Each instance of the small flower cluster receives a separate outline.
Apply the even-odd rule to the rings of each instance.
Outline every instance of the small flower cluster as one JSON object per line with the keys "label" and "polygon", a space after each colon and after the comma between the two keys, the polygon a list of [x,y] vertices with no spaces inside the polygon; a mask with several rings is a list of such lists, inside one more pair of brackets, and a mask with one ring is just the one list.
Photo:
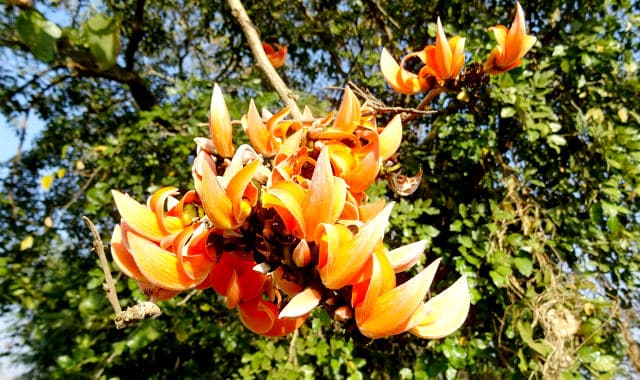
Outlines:
{"label": "small flower cluster", "polygon": [[[408,54],[398,64],[387,50],[383,49],[380,61],[381,70],[386,81],[396,92],[409,95],[427,91],[437,86],[443,86],[447,80],[454,80],[458,78],[464,63],[464,49],[465,39],[458,36],[447,39],[439,18],[437,24],[436,45],[428,45],[422,50]],[[485,74],[494,75],[504,73],[522,64],[521,59],[533,46],[536,41],[535,36],[527,35],[523,8],[516,2],[516,14],[510,30],[500,24],[488,29],[493,32],[498,45],[491,52],[482,70]],[[405,62],[412,57],[419,58],[424,64],[417,74],[405,69]]]}
{"label": "small flower cluster", "polygon": [[402,121],[397,115],[384,128],[378,127],[374,114],[347,88],[338,111],[321,118],[315,118],[307,108],[300,120],[289,119],[287,108],[274,115],[267,112],[259,113],[253,102],[240,122],[251,143],[235,148],[232,142],[232,123],[220,88],[216,84],[212,97],[209,122],[210,138],[196,138],[198,150],[192,169],[195,188],[180,197],[176,188],[164,188],[152,194],[145,206],[114,189],[113,196],[123,221],[114,229],[111,245],[114,261],[123,273],[137,281],[145,293],[156,299],[168,299],[183,290],[212,288],[225,298],[227,307],[238,309],[240,319],[251,331],[266,336],[281,336],[298,328],[314,308],[322,305],[338,321],[354,323],[362,334],[370,338],[385,337],[407,331],[424,338],[438,338],[454,332],[467,317],[470,300],[466,279],[462,277],[445,291],[425,302],[425,298],[435,275],[439,260],[435,261],[406,282],[399,284],[395,275],[413,267],[421,258],[427,242],[421,241],[391,250],[382,245],[392,206],[383,201],[369,202],[365,189],[377,178],[384,163],[392,158],[402,139]]}

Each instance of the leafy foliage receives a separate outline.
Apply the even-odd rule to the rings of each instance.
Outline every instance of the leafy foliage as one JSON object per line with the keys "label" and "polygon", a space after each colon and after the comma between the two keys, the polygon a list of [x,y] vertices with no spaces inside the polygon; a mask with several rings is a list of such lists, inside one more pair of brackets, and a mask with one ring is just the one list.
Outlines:
{"label": "leafy foliage", "polygon": [[[639,245],[640,116],[636,105],[640,90],[638,79],[638,2],[548,1],[524,4],[530,31],[539,39],[523,68],[498,76],[485,85],[440,95],[431,105],[436,112],[405,125],[405,142],[400,153],[407,172],[425,171],[416,194],[398,200],[387,235],[393,247],[420,239],[430,239],[425,263],[439,256],[443,259],[436,283],[444,287],[461,275],[469,276],[473,304],[470,317],[459,333],[445,339],[426,342],[404,335],[385,341],[364,342],[350,331],[338,328],[321,312],[293,338],[266,340],[247,332],[212,292],[185,294],[162,305],[164,315],[124,331],[115,331],[101,286],[102,276],[91,250],[90,235],[79,216],[86,215],[96,222],[106,239],[117,215],[108,190],[117,187],[139,199],[161,186],[189,183],[193,137],[206,134],[206,110],[213,81],[221,82],[233,119],[246,112],[249,98],[274,111],[281,106],[255,67],[239,27],[224,3],[190,0],[173,2],[107,1],[92,9],[82,2],[40,1],[34,10],[27,2],[8,1],[0,4],[0,53],[9,66],[0,70],[0,105],[3,115],[16,121],[42,119],[46,126],[31,149],[21,146],[14,159],[3,164],[0,200],[0,309],[17,310],[21,320],[12,330],[17,343],[29,348],[19,359],[30,366],[32,378],[95,377],[135,377],[306,378],[425,378],[562,376],[568,378],[631,376],[638,371]],[[382,45],[398,57],[434,41],[436,16],[441,16],[448,33],[467,37],[468,64],[484,60],[494,44],[486,27],[512,20],[512,2],[314,1],[253,1],[248,10],[264,40],[289,45],[289,59],[281,71],[290,87],[300,91],[301,101],[323,109],[342,94],[330,88],[352,81],[389,105],[415,107],[422,98],[395,95],[386,87],[377,67]],[[143,297],[133,282],[119,277],[118,288],[123,306]],[[369,190],[371,196],[394,198],[382,184]]]}

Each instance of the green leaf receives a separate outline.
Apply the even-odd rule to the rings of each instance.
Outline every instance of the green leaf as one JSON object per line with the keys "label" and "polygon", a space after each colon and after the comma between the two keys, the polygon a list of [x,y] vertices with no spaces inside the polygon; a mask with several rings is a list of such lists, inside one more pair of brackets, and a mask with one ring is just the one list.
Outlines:
{"label": "green leaf", "polygon": [[56,42],[61,36],[61,30],[53,23],[48,20],[41,14],[35,10],[29,9],[21,12],[16,21],[16,28],[21,40],[29,47],[36,58],[44,62],[49,62],[53,60],[56,47]]}
{"label": "green leaf", "polygon": [[521,274],[525,276],[530,276],[533,270],[533,264],[531,258],[527,257],[518,257],[514,259],[514,263],[516,267]]}
{"label": "green leaf", "polygon": [[595,361],[591,363],[591,367],[597,371],[602,372],[606,372],[613,371],[617,366],[617,360],[613,356],[609,355],[603,355],[598,357]]}
{"label": "green leaf", "polygon": [[113,66],[116,62],[117,56],[120,51],[120,37],[119,32],[120,26],[118,21],[113,17],[107,17],[101,14],[96,14],[86,21],[84,30],[84,34],[90,50],[95,58],[100,69],[105,70]]}
{"label": "green leaf", "polygon": [[500,112],[500,116],[503,118],[510,118],[514,116],[516,111],[515,108],[511,107],[503,107]]}

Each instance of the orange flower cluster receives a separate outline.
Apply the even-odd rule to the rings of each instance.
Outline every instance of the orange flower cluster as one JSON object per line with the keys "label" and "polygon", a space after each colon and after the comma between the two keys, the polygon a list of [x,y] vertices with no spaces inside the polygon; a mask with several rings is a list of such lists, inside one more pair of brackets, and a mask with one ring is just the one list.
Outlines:
{"label": "orange flower cluster", "polygon": [[113,195],[122,220],[113,232],[112,251],[115,262],[122,272],[136,280],[146,293],[160,299],[170,298],[181,290],[211,288],[224,297],[229,308],[237,308],[242,322],[253,332],[266,336],[281,336],[298,328],[314,308],[322,305],[338,321],[354,323],[362,334],[371,338],[385,337],[407,331],[424,338],[438,338],[454,332],[466,319],[470,301],[466,279],[462,277],[445,291],[425,302],[425,298],[437,269],[438,259],[403,284],[397,282],[396,274],[412,268],[420,259],[427,242],[421,241],[391,250],[382,245],[392,206],[381,201],[369,202],[365,190],[378,176],[381,166],[394,155],[402,139],[401,116],[396,116],[383,128],[378,126],[372,112],[347,88],[338,111],[317,119],[306,109],[301,120],[290,120],[286,109],[274,115],[267,112],[260,114],[252,102],[240,122],[252,143],[235,148],[232,143],[232,124],[221,90],[216,84],[212,97],[209,122],[210,138],[196,138],[198,148],[192,171],[195,188],[179,198],[175,188],[161,189],[150,197],[146,206],[117,191]]}
{"label": "orange flower cluster", "polygon": [[[454,80],[459,78],[464,61],[464,49],[465,39],[458,36],[447,39],[439,18],[437,24],[436,45],[428,45],[422,50],[408,54],[398,63],[384,47],[382,51],[380,61],[381,70],[385,79],[395,92],[410,95],[427,91],[436,86],[443,86],[447,80]],[[488,29],[494,33],[498,46],[493,49],[484,67],[484,73],[491,75],[500,74],[521,65],[521,59],[532,47],[536,41],[535,37],[526,34],[526,29],[524,13],[520,4],[516,2],[516,15],[510,30],[502,25],[497,25]],[[405,62],[412,57],[419,58],[424,65],[417,74],[405,69]]]}

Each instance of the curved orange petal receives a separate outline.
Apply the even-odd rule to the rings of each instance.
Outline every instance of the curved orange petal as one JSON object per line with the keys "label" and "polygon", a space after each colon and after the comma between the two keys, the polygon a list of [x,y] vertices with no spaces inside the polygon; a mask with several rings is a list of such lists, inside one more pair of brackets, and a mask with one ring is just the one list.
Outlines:
{"label": "curved orange petal", "polygon": [[226,305],[229,309],[233,309],[239,304],[240,300],[240,294],[241,290],[238,281],[238,276],[236,271],[232,270],[227,291],[225,296],[226,300]]}
{"label": "curved orange petal", "polygon": [[451,48],[445,34],[439,16],[437,19],[436,46],[435,51],[435,59],[433,63],[436,66],[432,66],[438,74],[439,78],[444,79],[448,79],[451,72],[452,56]]}
{"label": "curved orange petal", "polygon": [[198,194],[202,201],[205,213],[213,225],[223,230],[229,230],[237,227],[232,217],[233,206],[231,201],[227,196],[225,191],[220,184],[214,171],[206,161],[202,167],[202,185]]}
{"label": "curved orange petal", "polygon": [[261,334],[261,335],[269,337],[278,337],[286,335],[292,332],[298,328],[303,324],[307,317],[307,315],[293,319],[285,318],[280,318],[276,320],[274,324],[270,330],[266,332]]}
{"label": "curved orange petal", "polygon": [[255,148],[257,152],[269,157],[275,153],[268,150],[268,146],[271,135],[262,121],[262,120],[253,100],[251,98],[248,113],[242,117],[241,122],[245,132],[249,138],[251,145]]}
{"label": "curved orange petal", "polygon": [[245,166],[233,176],[228,185],[226,191],[228,197],[231,201],[234,219],[239,225],[244,221],[240,219],[242,208],[242,201],[245,191],[257,169],[260,164],[259,160],[255,160]]}
{"label": "curved orange petal", "polygon": [[385,253],[377,249],[372,257],[372,271],[371,276],[364,298],[360,304],[352,302],[352,306],[355,307],[357,321],[360,320],[365,316],[369,315],[375,306],[375,303],[379,296],[395,288],[396,284],[394,271]]}
{"label": "curved orange petal", "polygon": [[[324,231],[320,251],[320,257],[318,267],[323,284],[330,289],[338,289],[348,285],[350,281],[357,277],[371,255],[379,241],[383,236],[394,203],[391,203],[372,220],[368,223],[352,238],[340,230],[346,226],[322,224]],[[321,266],[324,260],[322,256],[326,256],[326,265]],[[335,241],[339,242],[339,247],[335,247]]]}
{"label": "curved orange petal", "polygon": [[381,71],[386,82],[391,86],[393,90],[401,94],[412,95],[425,90],[418,79],[418,76],[403,69],[385,48],[383,48],[380,59],[380,63]]}
{"label": "curved orange petal", "polygon": [[470,305],[470,296],[466,277],[463,276],[452,285],[444,291],[424,304],[427,314],[425,318],[416,326],[408,331],[413,334],[423,338],[438,339],[448,335],[455,331],[463,324],[467,317]]}
{"label": "curved orange petal", "polygon": [[238,310],[240,319],[245,326],[254,333],[261,334],[269,332],[273,326],[275,321],[277,318],[278,311],[276,305],[269,302],[264,301],[259,298],[256,298],[245,302],[241,302],[238,306]]}
{"label": "curved orange petal", "polygon": [[356,193],[365,191],[378,175],[380,165],[379,154],[379,143],[377,131],[367,130],[358,135],[362,138],[369,140],[367,145],[355,151],[357,159],[357,164],[345,179],[350,188],[349,189],[352,193]]}
{"label": "curved orange petal", "polygon": [[243,271],[238,279],[238,283],[240,287],[240,299],[243,301],[253,299],[261,294],[267,279],[266,275],[262,273],[256,271],[252,269]]}
{"label": "curved orange petal", "polygon": [[350,87],[346,87],[342,101],[335,118],[333,128],[351,134],[358,126],[360,121],[361,113],[360,104]]}
{"label": "curved orange petal", "polygon": [[325,146],[319,156],[307,191],[302,206],[302,210],[304,217],[305,239],[312,241],[316,227],[322,223],[334,223],[342,212],[346,198],[346,187],[342,181],[334,179],[327,148]]}
{"label": "curved orange petal", "polygon": [[295,295],[279,313],[279,318],[283,318],[294,319],[305,315],[312,311],[315,307],[319,305],[322,295],[318,290],[311,288],[306,288],[306,289]]}
{"label": "curved orange petal", "polygon": [[299,237],[305,237],[300,235],[304,234],[305,223],[304,216],[302,209],[302,204],[305,197],[305,190],[299,185],[290,181],[281,181],[267,188],[263,194],[262,199],[262,203],[263,207],[267,208],[271,207],[275,209],[289,232]]}
{"label": "curved orange petal", "polygon": [[146,281],[145,276],[140,271],[131,255],[124,245],[122,239],[122,233],[120,225],[116,225],[113,232],[111,240],[111,252],[114,262],[121,272],[122,272],[129,277],[139,281]]}
{"label": "curved orange petal", "polygon": [[232,126],[230,116],[221,90],[219,86],[215,83],[210,106],[209,125],[211,139],[217,153],[224,157],[232,157],[234,149],[232,141]]}
{"label": "curved orange petal", "polygon": [[455,36],[449,39],[449,44],[451,48],[452,52],[452,57],[451,70],[449,76],[450,78],[454,78],[458,77],[464,63],[465,56],[464,55],[464,48],[466,39],[458,36]]}
{"label": "curved orange petal", "polygon": [[384,293],[375,299],[367,314],[361,313],[356,309],[356,322],[362,334],[371,338],[378,338],[396,334],[405,331],[412,316],[421,305],[435,274],[439,260],[438,260],[406,282]]}
{"label": "curved orange petal", "polygon": [[161,248],[155,244],[133,233],[129,232],[127,238],[131,253],[140,271],[150,283],[165,289],[172,290],[185,290],[193,287],[204,281],[212,267],[212,262],[206,257],[202,255],[188,256],[183,258],[183,266],[195,275],[195,279],[190,278],[184,271],[179,270],[178,265],[178,258],[173,254]]}
{"label": "curved orange petal", "polygon": [[[145,206],[139,203],[127,195],[113,189],[111,192],[119,212],[123,220],[137,233],[155,242],[159,242],[166,234],[160,226],[155,213]],[[173,217],[167,217],[164,221],[166,230],[175,231],[182,229],[182,224],[179,218]]]}

